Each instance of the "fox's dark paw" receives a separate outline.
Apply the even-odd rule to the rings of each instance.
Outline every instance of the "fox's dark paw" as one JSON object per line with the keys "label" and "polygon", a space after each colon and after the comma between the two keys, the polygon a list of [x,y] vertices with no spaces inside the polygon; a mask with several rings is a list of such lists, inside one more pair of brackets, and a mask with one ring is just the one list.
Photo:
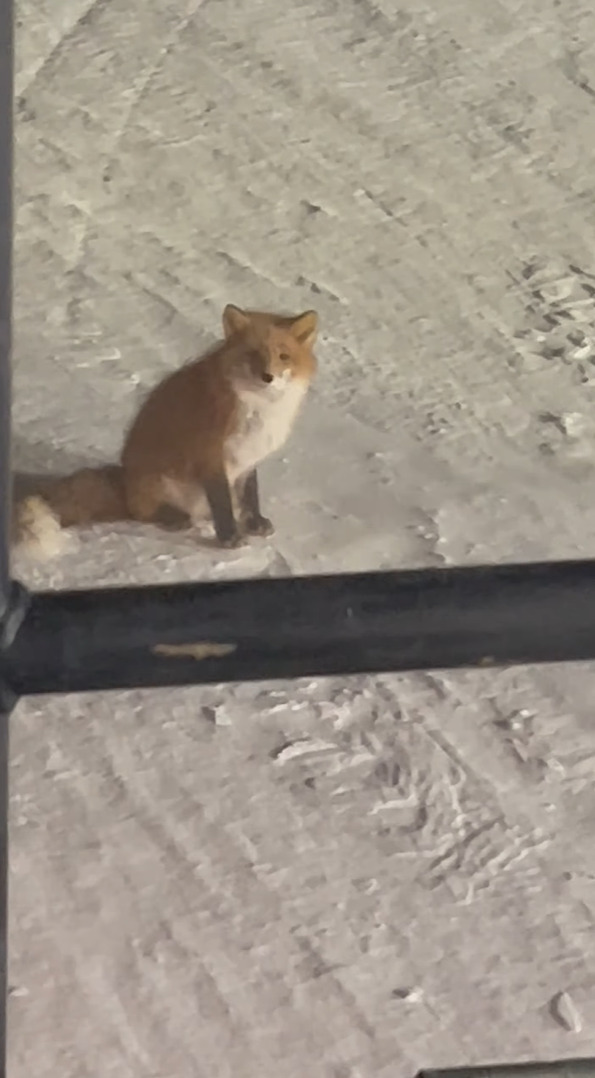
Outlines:
{"label": "fox's dark paw", "polygon": [[236,549],[246,544],[247,540],[245,534],[236,531],[233,535],[218,539],[219,546],[225,549]]}
{"label": "fox's dark paw", "polygon": [[260,516],[246,521],[246,530],[248,534],[255,536],[267,537],[273,534],[275,530],[273,524],[269,519],[262,516]]}

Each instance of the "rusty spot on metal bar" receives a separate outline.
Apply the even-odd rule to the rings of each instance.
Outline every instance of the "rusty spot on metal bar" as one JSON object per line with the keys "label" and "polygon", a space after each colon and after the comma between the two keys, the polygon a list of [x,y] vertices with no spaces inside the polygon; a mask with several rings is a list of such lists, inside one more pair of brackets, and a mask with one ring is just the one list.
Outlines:
{"label": "rusty spot on metal bar", "polygon": [[221,658],[233,653],[237,650],[237,644],[222,643],[206,641],[176,645],[158,644],[151,649],[154,654],[164,657],[183,658],[191,658],[200,661],[210,658]]}

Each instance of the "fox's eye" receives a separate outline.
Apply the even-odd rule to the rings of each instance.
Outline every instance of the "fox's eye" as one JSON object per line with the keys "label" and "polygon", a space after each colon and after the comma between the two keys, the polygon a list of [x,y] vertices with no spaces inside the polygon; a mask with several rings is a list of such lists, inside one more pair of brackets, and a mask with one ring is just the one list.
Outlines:
{"label": "fox's eye", "polygon": [[289,362],[290,358],[289,354],[283,352],[279,354],[279,357],[280,361],[285,362]]}

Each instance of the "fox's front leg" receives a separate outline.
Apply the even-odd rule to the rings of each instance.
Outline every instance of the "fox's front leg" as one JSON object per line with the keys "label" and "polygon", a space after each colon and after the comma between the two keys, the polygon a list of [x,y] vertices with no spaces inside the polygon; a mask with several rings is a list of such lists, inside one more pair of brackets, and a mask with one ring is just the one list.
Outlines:
{"label": "fox's front leg", "polygon": [[239,480],[237,489],[243,526],[247,534],[265,536],[273,535],[274,529],[272,522],[261,514],[258,481],[256,470],[253,470]]}
{"label": "fox's front leg", "polygon": [[204,488],[211,514],[217,539],[221,546],[231,548],[241,545],[243,541],[243,535],[235,519],[231,491],[225,471],[221,470],[203,481]]}

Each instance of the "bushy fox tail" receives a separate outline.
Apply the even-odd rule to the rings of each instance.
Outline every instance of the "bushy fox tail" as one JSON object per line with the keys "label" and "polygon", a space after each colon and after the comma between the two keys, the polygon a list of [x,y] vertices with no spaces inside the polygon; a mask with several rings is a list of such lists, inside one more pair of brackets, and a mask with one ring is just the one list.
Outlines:
{"label": "bushy fox tail", "polygon": [[59,553],[65,546],[64,529],[96,523],[124,520],[129,517],[126,500],[122,468],[117,465],[83,469],[67,477],[49,480],[44,483],[39,493],[28,497],[15,505],[13,529],[15,546],[38,558],[49,558]]}

